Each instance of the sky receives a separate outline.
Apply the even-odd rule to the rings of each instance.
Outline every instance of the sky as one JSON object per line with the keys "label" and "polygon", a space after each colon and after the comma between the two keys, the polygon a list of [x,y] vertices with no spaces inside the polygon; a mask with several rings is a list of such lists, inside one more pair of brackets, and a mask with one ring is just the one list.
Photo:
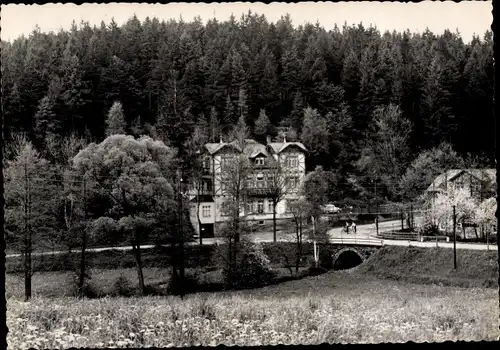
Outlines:
{"label": "sky", "polygon": [[88,21],[92,25],[99,25],[101,21],[109,23],[112,17],[120,26],[135,13],[142,22],[147,16],[167,20],[173,18],[178,20],[181,16],[186,22],[199,15],[203,21],[216,17],[220,21],[226,21],[232,13],[238,20],[242,13],[247,13],[249,9],[254,13],[265,15],[269,22],[276,22],[282,15],[289,13],[294,25],[319,22],[325,29],[332,29],[336,23],[341,28],[346,21],[348,25],[363,23],[364,26],[375,25],[382,32],[389,30],[403,31],[408,29],[412,32],[423,32],[427,27],[436,34],[440,34],[446,29],[454,31],[458,29],[464,41],[469,42],[475,33],[482,38],[486,30],[490,29],[493,17],[491,1],[465,1],[457,3],[451,1],[437,2],[425,1],[420,3],[378,2],[331,2],[275,3],[269,4],[249,2],[212,3],[135,4],[131,3],[93,4],[76,5],[72,4],[20,5],[15,4],[1,5],[1,39],[11,41],[23,34],[28,35],[38,25],[42,31],[57,31],[61,28],[69,29],[72,22]]}

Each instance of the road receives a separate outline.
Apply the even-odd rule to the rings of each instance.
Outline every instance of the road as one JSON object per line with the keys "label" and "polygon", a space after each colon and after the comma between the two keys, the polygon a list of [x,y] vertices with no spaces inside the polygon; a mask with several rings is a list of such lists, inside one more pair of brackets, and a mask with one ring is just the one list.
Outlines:
{"label": "road", "polygon": [[[342,228],[334,228],[328,231],[331,243],[349,245],[370,245],[381,246],[385,245],[398,246],[429,247],[453,248],[453,242],[423,242],[403,240],[390,240],[386,239],[382,240],[379,238],[375,237],[376,231],[375,224],[358,225],[356,234],[351,234],[342,233]],[[498,250],[497,244],[481,244],[463,243],[459,242],[455,245],[457,249],[490,250]],[[273,232],[260,232],[251,234],[252,239],[259,242],[273,242]],[[398,219],[379,223],[379,231],[386,231],[393,228],[397,229],[401,223]],[[113,247],[91,248],[87,249],[87,252],[99,252],[113,250],[125,251],[132,250],[132,246],[124,246],[120,247]],[[278,241],[294,241],[294,235],[278,232]],[[32,253],[32,256],[52,255],[64,254],[69,251],[57,251],[37,253],[37,252]],[[223,243],[223,238],[203,238],[203,244]],[[8,254],[6,258],[18,257],[22,254]],[[149,249],[156,247],[153,245],[145,245],[140,248]],[[190,242],[186,245],[195,245],[200,244],[197,242]],[[77,249],[72,252],[79,253]]]}

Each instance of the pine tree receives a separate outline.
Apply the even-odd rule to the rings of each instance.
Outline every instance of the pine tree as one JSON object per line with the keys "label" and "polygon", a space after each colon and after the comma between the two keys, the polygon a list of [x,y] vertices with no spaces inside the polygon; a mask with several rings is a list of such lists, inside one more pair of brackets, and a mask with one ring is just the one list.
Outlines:
{"label": "pine tree", "polygon": [[36,113],[34,117],[35,122],[34,135],[37,140],[41,140],[45,139],[46,135],[54,132],[54,123],[56,116],[54,112],[53,113],[54,104],[48,96],[45,96],[40,102]]}
{"label": "pine tree", "polygon": [[125,134],[126,123],[122,105],[119,101],[115,101],[109,111],[108,116],[106,120],[106,135],[109,136],[117,134]]}
{"label": "pine tree", "polygon": [[346,100],[352,104],[359,91],[359,85],[361,76],[359,67],[360,63],[356,52],[352,48],[344,59],[342,73],[342,84],[346,93]]}
{"label": "pine tree", "polygon": [[208,122],[209,132],[209,142],[217,142],[220,136],[221,130],[220,123],[217,112],[215,108],[216,107],[212,107],[210,111],[209,124]]}
{"label": "pine tree", "polygon": [[244,115],[241,115],[238,119],[237,123],[236,124],[231,131],[229,135],[229,139],[232,143],[232,141],[236,141],[241,149],[243,149],[245,144],[245,139],[247,139],[250,135],[250,131],[245,119]]}
{"label": "pine tree", "polygon": [[265,140],[266,136],[272,134],[271,129],[271,123],[264,109],[261,109],[259,115],[259,116],[255,123],[254,130],[254,134],[261,140]]}
{"label": "pine tree", "polygon": [[304,113],[304,104],[301,92],[296,92],[294,96],[293,105],[292,111],[289,116],[282,121],[282,126],[290,127],[294,129],[299,132],[302,128],[303,117]]}
{"label": "pine tree", "polygon": [[304,111],[303,115],[304,121],[300,139],[310,151],[312,155],[316,156],[325,154],[327,152],[329,144],[328,137],[328,126],[325,118],[320,115],[317,110],[307,107]]}
{"label": "pine tree", "polygon": [[281,59],[282,71],[280,76],[281,84],[282,95],[282,99],[287,100],[291,97],[293,92],[298,90],[298,88],[301,79],[299,62],[297,49],[294,45],[291,48],[285,51]]}
{"label": "pine tree", "polygon": [[145,129],[141,121],[141,117],[139,116],[133,120],[131,127],[132,134],[137,137],[144,135]]}
{"label": "pine tree", "polygon": [[229,95],[228,95],[226,99],[226,103],[225,107],[223,124],[226,125],[233,125],[234,123],[237,119],[235,116],[234,110],[234,106]]}
{"label": "pine tree", "polygon": [[238,114],[241,119],[242,116],[245,121],[248,116],[247,96],[246,90],[242,88],[239,89],[238,100]]}

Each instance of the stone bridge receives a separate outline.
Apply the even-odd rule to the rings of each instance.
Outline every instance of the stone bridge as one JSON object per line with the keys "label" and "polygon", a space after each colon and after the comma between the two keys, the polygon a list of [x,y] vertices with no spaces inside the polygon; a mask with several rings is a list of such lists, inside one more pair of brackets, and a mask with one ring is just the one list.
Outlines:
{"label": "stone bridge", "polygon": [[363,262],[379,249],[382,247],[378,246],[354,245],[334,244],[330,244],[327,246],[320,247],[320,250],[326,248],[333,268],[336,269],[341,269],[350,268],[358,265]]}
{"label": "stone bridge", "polygon": [[[326,244],[318,243],[320,264],[324,267],[329,269],[338,267],[339,269],[353,267],[363,262],[381,247],[372,245],[362,244],[342,244],[330,243]],[[274,264],[280,264],[284,262],[286,264],[295,262],[296,257],[296,245],[292,242],[284,242],[277,244],[266,241],[263,245],[264,251]],[[314,251],[312,242],[304,242],[302,254],[304,260],[311,261],[314,257]]]}

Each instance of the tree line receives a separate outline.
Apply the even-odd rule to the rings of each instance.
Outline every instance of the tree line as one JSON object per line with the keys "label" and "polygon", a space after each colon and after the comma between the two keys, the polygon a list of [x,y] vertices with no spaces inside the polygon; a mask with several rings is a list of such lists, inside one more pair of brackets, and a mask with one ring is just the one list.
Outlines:
{"label": "tree line", "polygon": [[311,170],[320,165],[333,176],[332,198],[387,198],[393,200],[409,200],[412,195],[401,189],[401,180],[408,178],[407,169],[422,154],[432,149],[451,150],[470,164],[481,166],[489,165],[494,159],[492,32],[488,32],[465,43],[458,32],[445,31],[441,33],[381,32],[375,27],[347,26],[326,31],[319,23],[294,26],[288,15],[271,24],[264,16],[249,12],[237,19],[233,16],[226,21],[209,20],[204,24],[199,17],[191,21],[148,18],[141,22],[135,15],[120,27],[114,20],[94,26],[84,22],[69,29],[46,33],[37,28],[27,37],[22,36],[11,42],[2,41],[3,97],[6,140],[12,140],[18,133],[26,133],[36,149],[45,151],[51,147],[50,139],[67,139],[71,133],[90,141],[103,140],[107,114],[117,100],[121,103],[126,133],[138,136],[145,134],[163,141],[176,149],[186,168],[191,164],[189,150],[194,134],[203,134],[201,139],[215,142],[243,117],[251,136],[263,141],[268,134],[276,138],[300,139],[310,151],[307,166]]}

